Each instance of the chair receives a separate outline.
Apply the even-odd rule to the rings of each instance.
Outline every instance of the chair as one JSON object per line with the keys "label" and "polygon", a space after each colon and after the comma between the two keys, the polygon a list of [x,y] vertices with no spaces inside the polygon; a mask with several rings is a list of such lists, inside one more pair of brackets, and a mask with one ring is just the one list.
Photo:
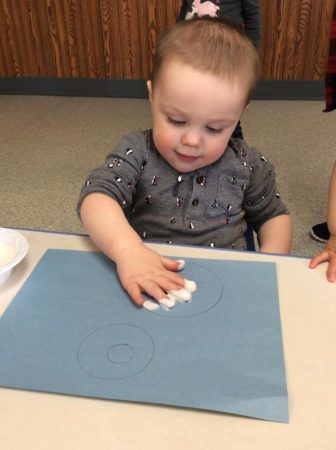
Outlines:
{"label": "chair", "polygon": [[256,251],[254,239],[254,234],[252,225],[248,224],[247,231],[246,229],[245,235],[247,246],[247,251]]}

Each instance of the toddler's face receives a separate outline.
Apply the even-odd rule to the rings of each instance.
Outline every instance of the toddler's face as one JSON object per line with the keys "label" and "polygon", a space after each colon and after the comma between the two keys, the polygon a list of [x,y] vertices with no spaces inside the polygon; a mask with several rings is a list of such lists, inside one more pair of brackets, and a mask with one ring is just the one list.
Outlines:
{"label": "toddler's face", "polygon": [[153,126],[153,137],[156,148],[165,160],[176,170],[182,173],[190,172],[211,164],[221,157],[225,150],[229,139],[246,105],[246,87],[238,81],[232,82],[208,73],[204,73],[178,61],[173,60],[165,64],[161,71],[153,89],[149,81],[148,86],[152,108]]}

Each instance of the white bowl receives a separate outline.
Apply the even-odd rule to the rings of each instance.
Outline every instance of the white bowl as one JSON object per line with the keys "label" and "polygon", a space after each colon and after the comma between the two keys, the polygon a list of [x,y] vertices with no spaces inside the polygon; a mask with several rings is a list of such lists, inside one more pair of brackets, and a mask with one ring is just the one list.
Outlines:
{"label": "white bowl", "polygon": [[0,228],[0,285],[6,282],[15,266],[20,263],[27,253],[29,248],[28,243],[24,236],[20,233],[14,230],[4,228]]}

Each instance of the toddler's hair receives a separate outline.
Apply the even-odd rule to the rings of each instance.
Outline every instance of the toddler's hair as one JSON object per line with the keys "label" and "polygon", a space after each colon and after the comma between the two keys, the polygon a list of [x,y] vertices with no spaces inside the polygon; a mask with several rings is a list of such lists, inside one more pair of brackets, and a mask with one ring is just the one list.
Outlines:
{"label": "toddler's hair", "polygon": [[198,18],[190,20],[180,21],[163,35],[158,41],[154,56],[151,80],[154,89],[163,65],[173,59],[178,60],[196,69],[233,81],[241,77],[247,89],[247,103],[258,78],[258,57],[256,49],[248,37],[238,27],[223,19],[207,18]]}

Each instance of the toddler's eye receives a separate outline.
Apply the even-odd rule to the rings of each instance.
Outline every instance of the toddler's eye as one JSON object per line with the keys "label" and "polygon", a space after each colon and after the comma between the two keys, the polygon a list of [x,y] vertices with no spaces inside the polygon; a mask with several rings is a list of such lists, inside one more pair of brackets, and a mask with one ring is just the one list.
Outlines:
{"label": "toddler's eye", "polygon": [[170,117],[168,117],[168,122],[172,124],[177,126],[181,126],[185,125],[186,122],[182,120],[176,120]]}
{"label": "toddler's eye", "polygon": [[222,132],[224,130],[221,128],[218,129],[207,126],[206,128],[208,132],[214,134],[218,134]]}

